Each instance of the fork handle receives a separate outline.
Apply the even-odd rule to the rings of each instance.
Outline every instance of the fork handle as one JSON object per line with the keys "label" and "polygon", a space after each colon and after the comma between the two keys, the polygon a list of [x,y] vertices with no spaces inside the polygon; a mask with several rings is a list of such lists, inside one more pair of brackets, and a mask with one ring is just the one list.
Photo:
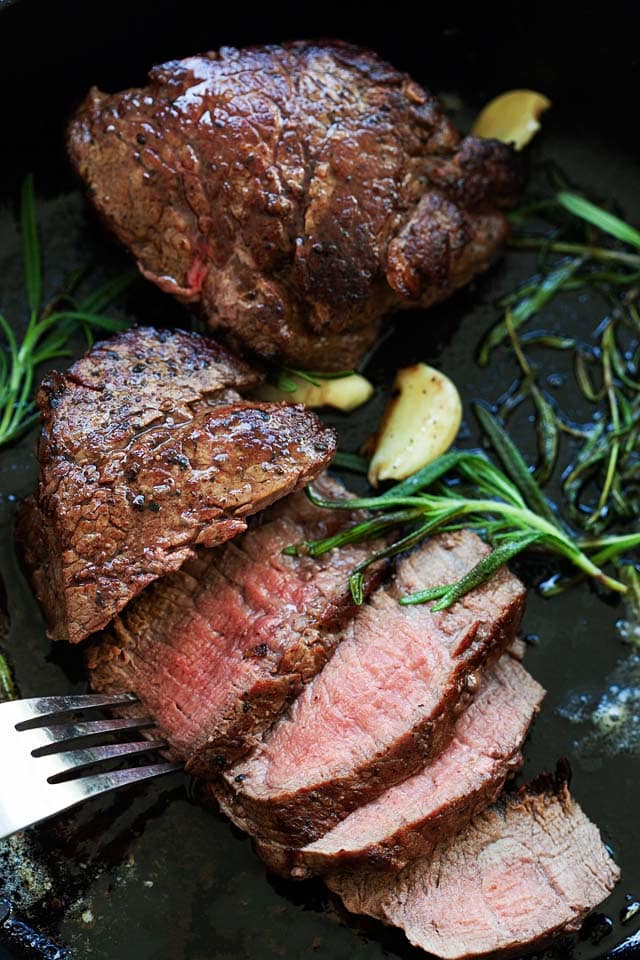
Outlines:
{"label": "fork handle", "polygon": [[7,936],[10,944],[28,948],[31,953],[42,960],[71,960],[71,952],[66,948],[60,947],[47,937],[37,932],[26,923],[15,918],[11,904],[4,899],[0,899],[0,931]]}

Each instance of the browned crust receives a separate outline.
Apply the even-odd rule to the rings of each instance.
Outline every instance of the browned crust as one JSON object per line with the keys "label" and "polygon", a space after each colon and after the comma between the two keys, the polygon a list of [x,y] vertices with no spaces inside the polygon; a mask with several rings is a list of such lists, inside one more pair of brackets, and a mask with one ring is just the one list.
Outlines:
{"label": "browned crust", "polygon": [[509,226],[500,210],[522,189],[522,159],[507,146],[474,138],[461,139],[433,95],[372,52],[338,41],[300,41],[278,45],[221,50],[154,67],[147,87],[109,94],[92,89],[72,120],[68,132],[68,151],[100,215],[134,255],[144,276],[183,301],[200,305],[211,326],[231,342],[260,356],[314,369],[352,367],[375,340],[384,313],[407,306],[426,306],[443,299],[489,265],[501,246]]}
{"label": "browned crust", "polygon": [[43,427],[38,446],[40,474],[35,500],[26,502],[15,530],[47,618],[51,638],[77,642],[106,625],[134,596],[155,579],[178,569],[201,546],[212,547],[247,529],[246,517],[309,482],[330,460],[336,448],[336,434],[302,406],[244,401],[233,388],[255,384],[256,374],[213,341],[194,334],[137,328],[97,344],[65,373],[50,373],[37,392]]}

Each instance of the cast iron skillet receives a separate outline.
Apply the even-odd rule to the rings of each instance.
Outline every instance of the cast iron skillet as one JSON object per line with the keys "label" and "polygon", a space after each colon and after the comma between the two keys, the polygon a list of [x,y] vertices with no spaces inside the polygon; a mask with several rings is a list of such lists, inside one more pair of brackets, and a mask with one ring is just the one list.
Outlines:
{"label": "cast iron skillet", "polygon": [[[331,35],[373,47],[436,92],[456,93],[469,106],[456,117],[463,126],[478,105],[500,90],[526,85],[546,92],[556,103],[532,159],[560,161],[576,181],[597,196],[616,198],[631,221],[640,222],[637,171],[638,126],[635,105],[638,78],[636,40],[640,18],[635,3],[608,3],[590,20],[583,5],[572,11],[557,3],[457,6],[449,10],[386,5],[382,15],[358,4],[357,12],[337,4],[220,7],[186,0],[115,0],[99,5],[78,0],[21,0],[13,5],[0,2],[1,147],[0,152],[0,308],[21,323],[20,262],[13,219],[18,185],[27,170],[35,173],[43,228],[48,290],[53,293],[66,271],[91,259],[113,272],[128,262],[86,209],[63,153],[62,136],[69,113],[92,82],[110,91],[141,83],[150,65],[217,46]],[[318,881],[300,885],[267,878],[248,841],[221,819],[192,803],[180,777],[95,803],[0,847],[0,896],[14,900],[13,923],[0,902],[0,958],[34,955],[54,957],[53,949],[27,954],[16,943],[29,937],[15,922],[18,918],[70,948],[74,957],[96,960],[295,960],[306,955],[322,960],[373,960],[385,956],[419,959],[399,933],[345,914]],[[622,924],[640,891],[638,753],[609,749],[595,737],[588,709],[580,725],[557,713],[577,690],[596,703],[616,665],[632,663],[614,628],[621,609],[607,605],[585,587],[560,600],[544,601],[532,590],[524,627],[531,640],[526,665],[549,691],[527,748],[523,780],[551,767],[561,755],[572,761],[574,793],[604,834],[624,872],[621,885],[579,936],[556,946],[550,956],[583,959],[640,957],[640,914]],[[354,418],[336,418],[344,448],[356,449],[378,420],[385,390],[397,366],[422,359],[436,363],[454,377],[467,402],[477,396],[493,401],[516,373],[506,353],[485,372],[473,360],[473,346],[496,317],[495,299],[533,271],[532,262],[511,254],[476,284],[436,310],[401,321],[366,369],[380,390],[375,399]],[[80,652],[47,644],[39,614],[16,559],[11,540],[15,504],[33,488],[35,469],[32,435],[0,454],[0,568],[6,600],[6,630],[0,644],[13,666],[23,696],[85,689]],[[188,324],[187,312],[141,280],[126,299],[125,316],[159,324]],[[602,307],[586,299],[555,306],[544,325],[587,333],[602,315]],[[529,566],[518,571],[532,583],[546,571]],[[531,426],[522,421],[518,439],[526,448]],[[470,415],[465,425],[467,442],[475,441]]]}

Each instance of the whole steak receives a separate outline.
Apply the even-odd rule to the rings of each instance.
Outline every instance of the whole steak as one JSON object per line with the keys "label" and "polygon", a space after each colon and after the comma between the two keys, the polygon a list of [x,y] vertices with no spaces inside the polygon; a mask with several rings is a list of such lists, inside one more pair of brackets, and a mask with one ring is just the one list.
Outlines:
{"label": "whole steak", "polygon": [[246,530],[246,518],[308,482],[328,463],[335,449],[335,434],[302,406],[249,402],[235,391],[255,383],[255,373],[213,341],[195,334],[136,328],[97,345],[65,373],[50,373],[37,392],[43,427],[38,447],[40,474],[36,495],[24,506],[17,530],[38,597],[44,608],[53,638],[76,642],[106,625],[135,595],[156,578],[178,569],[200,546],[213,547]]}
{"label": "whole steak", "polygon": [[69,125],[68,150],[100,214],[134,255],[144,276],[185,302],[200,303],[214,329],[223,333],[230,343],[268,359],[279,358],[311,369],[351,367],[375,340],[382,316],[391,309],[430,305],[445,298],[489,265],[507,234],[507,222],[498,210],[516,195],[521,185],[520,161],[509,147],[494,141],[460,137],[431,93],[369,51],[338,42],[300,42],[240,50],[229,48],[152,68],[149,86],[111,95],[92,89]]}

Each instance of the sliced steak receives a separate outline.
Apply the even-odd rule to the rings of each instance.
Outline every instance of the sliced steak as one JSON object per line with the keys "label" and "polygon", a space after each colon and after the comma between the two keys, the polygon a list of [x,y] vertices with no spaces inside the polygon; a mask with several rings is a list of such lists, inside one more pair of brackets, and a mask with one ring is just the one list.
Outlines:
{"label": "sliced steak", "polygon": [[[178,571],[153,584],[118,617],[108,635],[88,651],[92,688],[110,692],[130,690],[138,695],[145,713],[152,715],[178,758],[186,761],[188,771],[202,777],[211,777],[255,744],[256,740],[329,657],[339,637],[338,628],[355,610],[348,588],[348,572],[374,549],[371,543],[334,550],[319,558],[282,556],[282,549],[292,543],[332,535],[353,521],[353,514],[314,507],[303,492],[278,503],[254,522],[244,535],[216,550],[202,550]],[[327,498],[345,496],[344,488],[325,476],[316,481],[315,487]],[[375,584],[383,568],[375,569],[366,589]]]}
{"label": "sliced steak", "polygon": [[69,153],[99,213],[133,254],[146,277],[184,302],[200,304],[212,326],[236,346],[312,369],[351,368],[375,339],[382,315],[391,309],[429,305],[443,299],[489,265],[509,232],[501,208],[520,190],[521,162],[511,148],[494,141],[460,137],[431,93],[369,51],[338,42],[299,42],[240,50],[227,48],[154,67],[148,86],[109,95],[92,88],[69,126]]}
{"label": "sliced steak", "polygon": [[246,530],[246,517],[310,481],[327,463],[335,450],[335,434],[302,406],[254,403],[242,400],[233,387],[249,387],[257,379],[250,369],[209,339],[194,334],[138,328],[96,345],[65,373],[51,373],[40,387],[37,398],[43,422],[38,448],[40,475],[36,496],[23,511],[18,530],[35,588],[50,623],[50,637],[76,642],[104,626],[151,581],[180,567],[199,545],[212,547]]}
{"label": "sliced steak", "polygon": [[358,870],[330,876],[327,881],[351,912],[369,914],[402,929],[411,943],[436,956],[452,960],[498,954],[521,956],[527,950],[542,947],[556,936],[577,930],[585,916],[606,898],[619,878],[620,872],[603,845],[599,833],[572,798],[565,783],[553,783],[548,782],[525,788],[476,817],[465,831],[452,840],[441,843],[430,856],[411,863],[397,875]]}
{"label": "sliced steak", "polygon": [[321,838],[301,849],[294,849],[258,841],[257,850],[270,868],[283,875],[301,878],[316,873],[327,873],[358,865],[395,870],[420,856],[426,856],[446,837],[456,833],[498,797],[508,776],[522,764],[520,748],[545,691],[508,652],[488,671],[475,698],[459,719],[452,740],[442,754],[420,772],[386,791],[376,800],[359,808]]}
{"label": "sliced steak", "polygon": [[255,836],[285,845],[302,846],[320,837],[359,806],[376,798],[387,788],[409,777],[443,749],[450,737],[458,715],[478,687],[478,672],[513,640],[524,606],[525,588],[504,568],[489,583],[475,590],[447,611],[434,613],[428,605],[400,606],[397,598],[406,592],[451,582],[471,569],[488,548],[474,534],[465,531],[435,538],[401,561],[391,586],[377,590],[348,625],[332,659],[294,703],[288,716],[277,723],[251,757],[226,772],[218,792],[222,806],[236,823]]}

